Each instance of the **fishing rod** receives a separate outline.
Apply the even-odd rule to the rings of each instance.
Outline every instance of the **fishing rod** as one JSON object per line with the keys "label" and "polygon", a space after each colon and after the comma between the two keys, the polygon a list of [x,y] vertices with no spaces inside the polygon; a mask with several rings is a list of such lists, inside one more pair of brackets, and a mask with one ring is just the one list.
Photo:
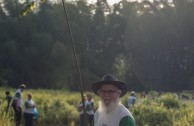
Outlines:
{"label": "fishing rod", "polygon": [[73,37],[70,24],[69,21],[67,13],[67,11],[64,0],[62,0],[64,12],[65,12],[66,22],[67,20],[68,29],[70,36],[72,46],[74,58],[76,62],[76,65],[77,71],[79,75],[79,80],[80,84],[79,82],[81,96],[82,100],[82,106],[84,114],[84,121],[86,126],[89,126],[87,116],[86,114],[85,101],[83,90],[82,78],[80,69],[77,57],[75,46]]}

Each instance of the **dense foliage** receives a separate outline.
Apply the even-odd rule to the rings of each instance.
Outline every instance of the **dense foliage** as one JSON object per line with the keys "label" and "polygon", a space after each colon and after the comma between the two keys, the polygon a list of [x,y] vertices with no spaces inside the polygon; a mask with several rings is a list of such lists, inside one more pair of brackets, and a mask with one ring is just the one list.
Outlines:
{"label": "dense foliage", "polygon": [[[77,1],[65,3],[67,7],[68,15],[76,47],[84,85],[84,89],[90,90],[90,83],[99,79],[104,74],[111,73],[116,75],[120,79],[129,83],[129,87],[134,90],[141,90],[145,88],[157,90],[178,90],[194,88],[194,58],[193,60],[194,50],[193,36],[194,28],[194,2],[187,0],[176,0],[171,3],[166,2],[163,0],[158,0],[154,2],[144,1],[140,3],[136,2],[128,2],[124,0],[111,6],[107,5],[106,0],[99,0],[93,4],[87,4],[86,0]],[[76,90],[80,89],[77,85],[79,81],[72,52],[72,48],[62,5],[60,1],[55,3],[46,0],[44,3],[36,3],[33,11],[29,11],[25,16],[21,17],[20,12],[28,5],[29,0],[23,3],[18,2],[18,0],[4,0],[0,6],[0,81],[0,85],[16,87],[20,83],[27,83],[29,87],[38,88],[66,88]]]}
{"label": "dense foliage", "polygon": [[[147,98],[143,99],[141,105],[139,101],[140,99],[139,94],[137,94],[137,99],[135,106],[129,109],[133,115],[135,119],[138,126],[192,126],[194,121],[194,110],[193,112],[194,106],[191,100],[183,101],[174,97],[174,94],[170,93],[165,93],[160,96],[153,96],[152,93],[149,93]],[[38,119],[34,120],[36,126],[78,126],[79,122],[79,113],[77,108],[81,100],[79,92],[73,92],[62,90],[43,90],[37,89],[39,90],[27,90],[23,92],[23,100],[27,99],[27,93],[31,92],[33,95],[33,100],[35,101],[37,109],[38,109],[39,113]],[[13,110],[12,107],[6,116],[4,110],[5,112],[6,103],[4,91],[6,90],[0,87],[0,99],[4,100],[0,107],[0,126],[14,126],[11,121],[13,118]],[[98,107],[98,98],[96,95],[92,94],[95,105],[95,109],[99,108]],[[124,105],[128,97],[129,93],[124,96],[121,100]],[[177,106],[165,106],[166,102],[175,104],[176,102]],[[15,90],[10,89],[12,96],[14,91]]]}

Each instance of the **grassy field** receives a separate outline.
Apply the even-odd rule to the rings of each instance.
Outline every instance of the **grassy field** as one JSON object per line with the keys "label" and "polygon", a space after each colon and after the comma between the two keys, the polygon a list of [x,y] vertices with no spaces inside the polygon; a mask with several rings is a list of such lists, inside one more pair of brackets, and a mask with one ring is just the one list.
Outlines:
{"label": "grassy field", "polygon": [[[142,104],[139,104],[137,99],[137,101],[134,107],[130,108],[131,113],[133,114],[137,124],[137,126],[194,126],[194,103],[191,102],[191,100],[183,101],[179,99],[172,93],[165,93],[158,97],[158,92],[149,92],[148,97],[143,100]],[[81,100],[80,93],[78,92],[72,92],[65,90],[44,90],[40,89],[32,90],[28,89],[23,92],[23,100],[27,99],[27,93],[33,93],[33,99],[39,112],[39,117],[35,120],[35,126],[79,126],[79,114],[77,110],[78,105]],[[11,107],[7,116],[4,111],[6,106],[5,91],[10,90],[12,97],[14,93],[14,89],[8,89],[0,88],[0,98],[3,102],[0,106],[0,126],[14,126],[12,121],[13,117],[13,111]],[[92,95],[95,102],[95,110],[98,106],[98,97],[93,94]],[[124,105],[126,104],[126,101],[130,93],[124,96],[121,100]],[[137,98],[139,100],[139,95],[137,92]]]}

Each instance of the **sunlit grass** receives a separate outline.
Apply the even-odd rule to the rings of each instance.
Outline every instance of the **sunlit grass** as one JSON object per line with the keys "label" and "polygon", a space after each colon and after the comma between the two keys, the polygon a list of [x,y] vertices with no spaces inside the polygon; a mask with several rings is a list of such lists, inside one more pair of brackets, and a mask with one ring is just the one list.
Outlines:
{"label": "sunlit grass", "polygon": [[[137,124],[137,126],[157,126],[155,125],[162,126],[193,126],[194,118],[194,105],[191,101],[187,101],[183,102],[176,99],[172,93],[167,93],[163,94],[160,98],[157,98],[157,92],[150,92],[150,96],[146,99],[140,104],[136,103],[134,107],[130,109],[131,113],[133,114]],[[79,112],[77,111],[77,107],[81,100],[81,96],[79,92],[73,92],[65,90],[52,90],[32,89],[28,89],[23,92],[23,100],[27,99],[27,93],[33,93],[33,99],[39,112],[39,116],[37,120],[34,120],[36,126],[46,126],[50,125],[61,126],[78,126],[79,122]],[[8,89],[0,88],[0,98],[4,101],[0,107],[1,112],[0,115],[0,126],[14,126],[13,121],[13,112],[12,107],[7,115],[5,113],[6,104],[5,95],[5,91],[8,90],[10,91],[12,96],[13,96],[15,89]],[[95,102],[95,110],[98,106],[98,97],[92,93],[91,93]],[[126,105],[126,101],[130,93],[124,96],[121,100],[124,105]],[[139,98],[139,93],[136,93],[138,100]],[[23,124],[23,119],[22,122]]]}

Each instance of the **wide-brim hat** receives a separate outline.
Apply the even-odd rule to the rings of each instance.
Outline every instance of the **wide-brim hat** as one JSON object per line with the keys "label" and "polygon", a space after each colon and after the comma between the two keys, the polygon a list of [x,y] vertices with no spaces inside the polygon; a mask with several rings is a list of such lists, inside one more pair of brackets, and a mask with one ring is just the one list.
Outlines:
{"label": "wide-brim hat", "polygon": [[92,85],[92,89],[93,91],[96,95],[100,95],[98,93],[98,91],[101,87],[102,85],[107,84],[111,84],[115,86],[120,90],[121,90],[121,94],[120,97],[124,96],[126,94],[127,90],[127,84],[124,82],[118,80],[115,76],[109,74],[104,76],[103,77],[100,81],[96,82],[95,81]]}

